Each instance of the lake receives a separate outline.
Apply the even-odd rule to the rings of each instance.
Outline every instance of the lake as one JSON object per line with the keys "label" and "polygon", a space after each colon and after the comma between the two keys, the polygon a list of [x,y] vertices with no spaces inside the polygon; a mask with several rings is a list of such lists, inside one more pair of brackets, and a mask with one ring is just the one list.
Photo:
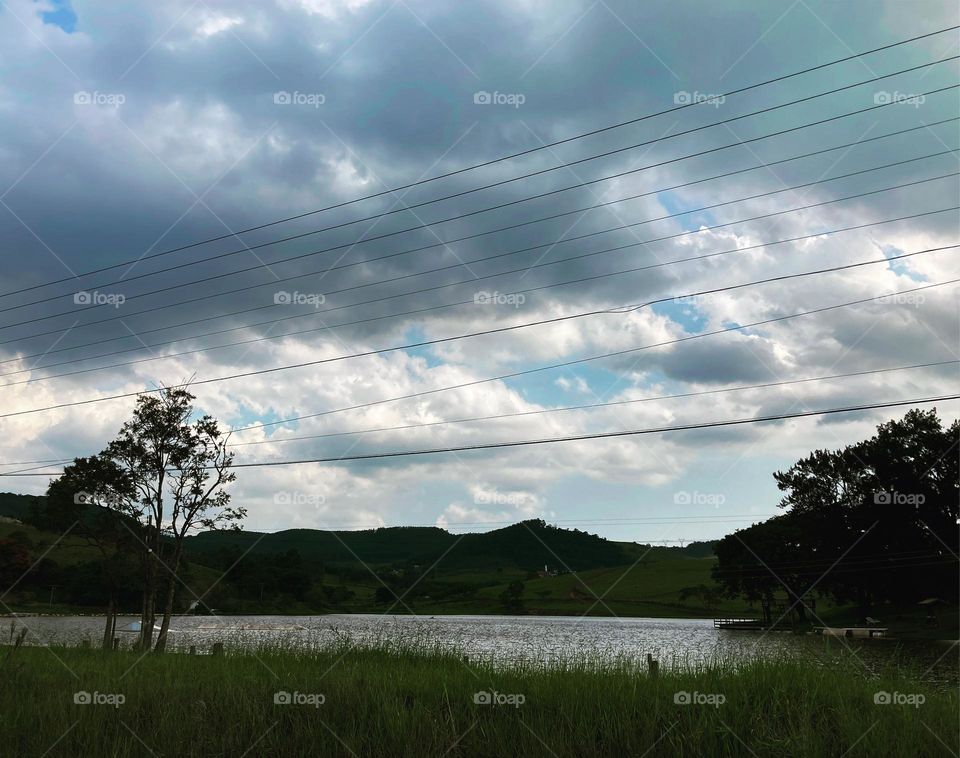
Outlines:
{"label": "lake", "polygon": [[[757,657],[800,656],[815,662],[837,654],[855,656],[872,673],[889,664],[919,666],[926,679],[954,682],[957,677],[957,649],[941,642],[923,641],[826,639],[809,635],[717,630],[710,619],[610,618],[550,616],[414,616],[362,614],[333,614],[320,616],[179,616],[172,619],[169,648],[184,650],[196,645],[198,652],[208,652],[213,644],[220,641],[229,649],[255,650],[260,647],[285,647],[303,650],[332,647],[346,641],[361,645],[396,642],[438,646],[458,651],[471,658],[489,657],[505,663],[555,665],[564,661],[643,661],[649,652],[666,667]],[[103,618],[94,616],[28,616],[1,620],[0,634],[5,642],[26,627],[28,644],[100,645]],[[117,632],[123,647],[132,645],[137,635],[131,632]],[[139,619],[131,616],[118,618],[118,629]]]}

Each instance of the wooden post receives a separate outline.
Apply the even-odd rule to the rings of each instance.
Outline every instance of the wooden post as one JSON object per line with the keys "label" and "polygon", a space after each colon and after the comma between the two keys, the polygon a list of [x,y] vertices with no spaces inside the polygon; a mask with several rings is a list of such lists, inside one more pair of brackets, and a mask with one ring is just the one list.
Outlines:
{"label": "wooden post", "polygon": [[658,676],[659,670],[659,662],[653,658],[652,654],[648,653],[646,657],[648,668],[649,675],[652,677]]}
{"label": "wooden post", "polygon": [[189,648],[189,654],[192,655],[196,655],[196,646],[192,644]]}
{"label": "wooden post", "polygon": [[211,651],[212,655],[217,656],[223,655],[224,651],[224,646],[222,642],[216,642],[212,647]]}

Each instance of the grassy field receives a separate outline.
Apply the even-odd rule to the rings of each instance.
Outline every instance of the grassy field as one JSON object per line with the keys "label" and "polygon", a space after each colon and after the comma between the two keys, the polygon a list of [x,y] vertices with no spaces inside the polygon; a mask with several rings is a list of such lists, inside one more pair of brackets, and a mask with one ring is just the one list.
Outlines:
{"label": "grassy field", "polygon": [[3,755],[42,756],[110,755],[282,756],[301,755],[372,756],[682,756],[938,756],[957,752],[958,691],[924,683],[903,668],[867,680],[854,661],[756,662],[736,667],[729,663],[653,677],[629,664],[598,666],[580,663],[557,669],[503,667],[433,650],[382,647],[374,649],[337,649],[304,657],[275,650],[237,656],[138,656],[133,653],[104,654],[86,649],[0,648],[0,743]]}

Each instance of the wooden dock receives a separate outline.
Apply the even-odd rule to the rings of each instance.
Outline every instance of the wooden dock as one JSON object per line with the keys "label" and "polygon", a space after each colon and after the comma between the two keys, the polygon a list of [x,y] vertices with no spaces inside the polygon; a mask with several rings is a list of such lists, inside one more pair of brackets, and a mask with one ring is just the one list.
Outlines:
{"label": "wooden dock", "polygon": [[753,618],[713,618],[714,628],[730,630],[749,630],[754,631],[767,629],[763,621]]}

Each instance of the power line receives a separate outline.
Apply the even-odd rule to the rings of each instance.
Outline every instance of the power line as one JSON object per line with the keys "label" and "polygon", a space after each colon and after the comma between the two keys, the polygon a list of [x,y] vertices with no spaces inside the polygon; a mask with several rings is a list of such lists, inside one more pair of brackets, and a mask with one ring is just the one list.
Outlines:
{"label": "power line", "polygon": [[[756,142],[845,118],[850,116],[897,104],[892,102],[861,109],[744,140],[739,140],[713,148],[670,159],[586,181],[582,181],[568,186],[468,212],[463,213],[370,237],[363,237],[354,241],[277,260],[272,265],[291,262],[354,246],[359,244],[385,239],[409,232],[431,228],[438,225],[471,217],[479,214],[501,209],[542,198],[648,170],[732,148],[740,147]],[[677,185],[593,205],[501,227],[425,246],[329,268],[325,272],[353,267],[431,249],[455,242],[460,242],[548,221],[583,212],[680,188],[701,182],[730,176],[759,168],[769,167],[796,159],[789,159],[760,165],[755,168],[732,171],[692,182]],[[251,246],[247,245],[239,249],[133,276],[129,276],[109,282],[101,282],[94,287],[108,287],[119,284],[128,284],[134,281],[204,263],[250,252],[282,243],[288,242],[353,224],[376,219],[386,215],[411,210],[443,200],[447,200],[460,195],[450,195],[439,199],[412,205],[406,205],[402,208],[340,224],[282,238]],[[183,286],[221,279],[263,269],[267,264],[261,262],[256,265],[185,282],[181,284],[135,295],[128,299],[169,291]],[[72,293],[62,293],[0,309],[1,313],[57,300],[63,297],[67,297]],[[858,141],[850,144],[860,144],[956,120],[952,118],[917,127]],[[917,96],[925,96],[959,88],[960,84],[921,93]],[[800,157],[807,157],[835,150],[840,148],[830,148],[826,150],[819,150]],[[102,307],[99,305],[91,305],[81,311]],[[76,313],[75,309],[66,313]],[[564,164],[561,168],[573,164]],[[841,176],[833,179],[845,178]]]}
{"label": "power line", "polygon": [[547,444],[653,434],[733,426],[798,418],[922,404],[959,399],[960,394],[850,406],[812,411],[804,411],[755,417],[633,430],[606,432],[529,440],[489,443],[407,451],[394,451],[386,453],[354,454],[336,457],[298,460],[240,463],[233,464],[233,468],[247,468],[376,459],[505,448],[511,448]]}
{"label": "power line", "polygon": [[[255,373],[264,373],[337,361],[429,346],[472,337],[501,333],[531,327],[598,315],[621,314],[680,298],[696,297],[714,293],[791,279],[884,263],[888,264],[894,261],[919,255],[957,248],[957,244],[875,259],[805,272],[777,276],[746,283],[715,288],[680,296],[670,296],[656,299],[632,306],[600,309],[519,324],[500,327],[449,337],[423,341],[304,363],[289,367],[265,369]],[[144,362],[151,359],[141,359],[130,363],[83,369],[46,376],[15,381],[0,385],[0,389],[39,382]]]}
{"label": "power line", "polygon": [[423,428],[454,424],[522,417],[570,411],[622,406],[668,399],[679,399],[814,382],[871,375],[923,368],[929,368],[959,364],[960,360],[942,361],[821,376],[699,391],[623,400],[491,415],[485,416],[401,425],[360,430],[354,430],[276,439],[269,439],[243,443],[231,443],[233,447],[241,447],[258,445],[283,443],[306,440]]}
{"label": "power line", "polygon": [[[960,175],[960,171],[855,194],[807,205],[709,226],[701,226],[697,230],[687,231],[627,245],[631,247],[700,233],[781,215],[874,195],[949,178]],[[230,290],[212,295],[206,295],[156,306],[138,311],[74,325],[73,330],[167,309],[199,301],[208,301],[213,298],[259,288],[265,286],[274,286],[282,282],[304,278],[313,274],[299,274],[293,276]],[[648,223],[649,219],[581,235],[504,253],[467,263],[483,262],[540,248],[566,243]],[[381,285],[453,268],[459,268],[463,262],[412,274],[401,275],[378,281],[374,284]],[[64,311],[2,326],[0,330],[34,323],[65,315],[70,315],[72,311]],[[0,345],[55,333],[62,333],[62,328],[45,331],[22,337],[0,341]],[[332,291],[325,294],[335,294],[373,285],[365,284]],[[458,283],[433,286],[419,291],[430,291],[460,284]],[[467,282],[474,282],[500,274],[482,277],[474,276]],[[316,312],[323,313],[340,308],[331,308]],[[275,303],[268,306],[260,307],[277,307]],[[186,285],[179,285],[173,288],[178,289]],[[157,294],[158,290],[146,294]],[[395,295],[385,299],[403,296]]]}
{"label": "power line", "polygon": [[[960,206],[946,208],[855,225],[713,252],[706,254],[587,276],[519,290],[507,294],[527,294],[552,288],[668,266],[820,237],[957,210]],[[309,317],[448,287],[478,281],[477,277],[461,281],[387,297],[358,302],[313,313],[302,313],[265,321],[196,334],[92,356],[86,356],[41,367],[46,369],[114,355],[161,347],[183,341],[222,334]],[[245,340],[186,351],[147,359],[152,360],[186,355],[338,328],[465,305],[476,305],[475,301],[470,299],[335,324]],[[665,238],[657,238],[536,264],[522,269],[514,269],[478,278],[488,279],[537,268],[543,268],[679,236],[673,235]],[[93,341],[75,346],[50,349],[42,352],[0,360],[0,365],[12,362],[129,339],[130,334]],[[157,332],[210,321],[206,318],[140,331],[138,337]],[[237,311],[213,318],[237,315],[262,309],[261,307]],[[35,369],[23,369],[0,374],[0,377],[29,372]]]}
{"label": "power line", "polygon": [[532,374],[540,372],[638,352],[709,337],[714,335],[739,331],[758,326],[790,320],[794,318],[821,313],[870,302],[876,302],[882,298],[893,298],[907,294],[960,282],[960,278],[912,288],[869,298],[865,298],[744,324],[739,324],[724,328],[642,346],[534,368],[438,388],[383,399],[300,416],[231,429],[231,433],[269,427],[300,420],[371,407],[382,404],[424,396]]}
{"label": "power line", "polygon": [[[231,443],[232,447],[242,447],[293,442],[299,441],[434,427],[438,426],[532,416],[563,412],[630,405],[670,399],[679,399],[815,382],[880,374],[894,372],[959,364],[960,360],[942,361],[837,374],[730,387],[623,400],[491,415],[358,430],[353,430],[275,439],[268,439],[242,443]],[[62,464],[69,463],[72,459],[49,459],[36,461],[0,463],[0,466],[55,463]]]}
{"label": "power line", "polygon": [[[86,272],[77,276],[82,277],[181,251],[266,228],[320,213],[348,206],[363,201],[381,197],[502,162],[535,153],[577,140],[641,122],[646,120],[700,105],[703,101],[695,101],[579,134],[535,147],[392,188],[368,195],[233,232],[144,256]],[[862,57],[958,29],[955,25],[834,60],[723,93],[721,97],[728,97]],[[64,278],[1,293],[3,297],[73,280],[78,277],[64,277]],[[907,69],[881,78],[885,78],[916,69]]]}
{"label": "power line", "polygon": [[[253,468],[307,464],[312,463],[338,463],[352,461],[382,459],[505,448],[510,448],[567,442],[603,439],[745,425],[798,418],[925,404],[960,399],[960,394],[841,407],[718,421],[659,427],[528,440],[501,442],[416,450],[363,454],[353,454],[334,457],[264,462],[234,463],[231,468]],[[60,472],[47,472],[40,474],[23,474],[23,476],[60,476]],[[18,474],[0,474],[0,476],[21,476]]]}
{"label": "power line", "polygon": [[[503,327],[449,337],[423,341],[331,358],[322,359],[284,366],[274,367],[209,379],[199,380],[165,388],[156,388],[54,405],[43,408],[0,414],[0,419],[51,410],[150,394],[180,387],[195,386],[242,378],[319,365],[357,358],[445,343],[462,339],[501,333],[527,327],[555,323],[572,319],[604,314],[623,314],[656,304],[682,298],[695,297],[752,286],[859,267],[867,265],[886,264],[894,260],[959,247],[960,245],[953,245],[867,261],[794,274],[776,276],[761,280],[705,290],[680,296],[665,297],[617,310],[609,309],[593,311]],[[39,381],[43,378],[8,384],[3,386]]]}
{"label": "power line", "polygon": [[678,431],[714,428],[807,417],[930,403],[958,399],[960,394],[851,406],[839,408],[806,411],[729,420],[624,431],[608,432],[529,440],[480,444],[409,451],[396,451],[385,453],[346,455],[341,457],[232,464],[236,468],[245,468],[376,459],[503,448],[508,448],[565,442],[589,440],[663,433]]}
{"label": "power line", "polygon": [[[852,177],[946,155],[952,155],[957,151],[949,149],[868,168],[832,177],[785,187],[648,219],[630,224],[636,226],[689,215],[729,205],[768,197],[809,187],[826,184]],[[443,245],[483,236],[490,233],[513,229],[544,221],[551,220],[637,199],[668,190],[668,189],[650,191],[563,212],[497,229],[439,242],[432,246]],[[235,271],[220,273],[135,294],[125,298],[125,302],[180,289],[184,287],[225,278],[262,269],[264,264],[258,265]],[[217,297],[304,278],[307,274],[298,274],[278,279],[275,275],[273,280],[204,297]],[[357,262],[329,267],[324,273],[368,264],[376,261],[408,254],[404,251]],[[0,328],[8,328],[76,313],[76,308],[6,325]],[[56,295],[43,300],[8,307],[0,309],[0,313],[59,299],[67,295]],[[379,285],[390,280],[379,280],[333,291],[326,294],[332,294]],[[414,277],[458,267],[464,263],[453,264],[408,275]],[[102,307],[95,305],[82,308],[80,312]],[[119,280],[113,283],[97,285],[101,287],[119,283],[125,280]],[[280,262],[288,262],[295,259],[287,259]],[[480,261],[485,262],[491,258],[485,258]]]}

